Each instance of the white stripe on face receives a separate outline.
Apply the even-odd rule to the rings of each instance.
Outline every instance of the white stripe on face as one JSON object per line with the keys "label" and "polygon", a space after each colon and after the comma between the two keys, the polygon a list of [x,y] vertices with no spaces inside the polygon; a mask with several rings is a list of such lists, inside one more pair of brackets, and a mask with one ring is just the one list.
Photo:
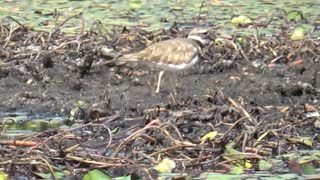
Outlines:
{"label": "white stripe on face", "polygon": [[188,38],[198,41],[203,45],[207,44],[208,41],[205,39],[197,35],[189,35]]}

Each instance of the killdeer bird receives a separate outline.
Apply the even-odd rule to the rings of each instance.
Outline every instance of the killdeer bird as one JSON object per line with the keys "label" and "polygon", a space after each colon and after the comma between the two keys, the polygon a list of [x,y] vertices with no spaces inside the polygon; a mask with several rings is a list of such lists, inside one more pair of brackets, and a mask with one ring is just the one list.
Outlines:
{"label": "killdeer bird", "polygon": [[136,62],[145,64],[154,68],[154,67],[160,69],[160,71],[157,84],[156,93],[159,93],[162,76],[163,76],[165,71],[180,71],[185,70],[191,67],[196,64],[199,60],[202,52],[202,47],[208,43],[207,34],[209,30],[202,28],[195,28],[189,33],[187,38],[176,38],[159,42],[152,45],[139,52],[125,55],[118,57],[115,61],[115,65],[121,65],[130,62]]}

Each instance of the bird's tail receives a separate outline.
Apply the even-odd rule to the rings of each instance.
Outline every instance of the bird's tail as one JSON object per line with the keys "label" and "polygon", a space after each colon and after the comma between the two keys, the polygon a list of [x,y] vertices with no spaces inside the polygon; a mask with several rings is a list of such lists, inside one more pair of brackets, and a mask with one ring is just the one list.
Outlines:
{"label": "bird's tail", "polygon": [[114,64],[118,66],[123,65],[129,62],[137,62],[138,60],[138,58],[134,55],[136,54],[125,54],[127,55],[123,55],[116,58],[114,62],[116,63]]}

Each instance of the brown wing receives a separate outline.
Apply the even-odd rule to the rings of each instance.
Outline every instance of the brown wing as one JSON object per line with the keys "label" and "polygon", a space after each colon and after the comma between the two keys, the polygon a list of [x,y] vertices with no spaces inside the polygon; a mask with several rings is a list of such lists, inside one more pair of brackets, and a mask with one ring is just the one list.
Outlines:
{"label": "brown wing", "polygon": [[114,60],[116,61],[114,61],[116,65],[122,65],[127,63],[128,62],[135,62],[139,60],[140,59],[136,57],[136,54],[127,54],[122,56],[121,56],[116,59]]}
{"label": "brown wing", "polygon": [[177,64],[189,63],[195,55],[199,53],[201,50],[200,46],[191,39],[183,38],[175,38],[177,39],[173,39],[160,42],[156,43],[137,53],[134,55],[143,61],[147,63],[151,62],[154,63],[172,64],[179,65]]}

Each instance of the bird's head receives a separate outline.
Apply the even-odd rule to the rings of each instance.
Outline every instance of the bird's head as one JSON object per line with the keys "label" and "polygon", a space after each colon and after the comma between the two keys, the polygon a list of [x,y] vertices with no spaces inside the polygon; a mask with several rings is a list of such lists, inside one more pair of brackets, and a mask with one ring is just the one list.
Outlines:
{"label": "bird's head", "polygon": [[209,44],[211,39],[210,38],[208,35],[208,29],[202,27],[198,27],[193,29],[189,32],[188,37],[188,38],[192,39],[200,43],[202,47],[203,46],[207,45]]}

